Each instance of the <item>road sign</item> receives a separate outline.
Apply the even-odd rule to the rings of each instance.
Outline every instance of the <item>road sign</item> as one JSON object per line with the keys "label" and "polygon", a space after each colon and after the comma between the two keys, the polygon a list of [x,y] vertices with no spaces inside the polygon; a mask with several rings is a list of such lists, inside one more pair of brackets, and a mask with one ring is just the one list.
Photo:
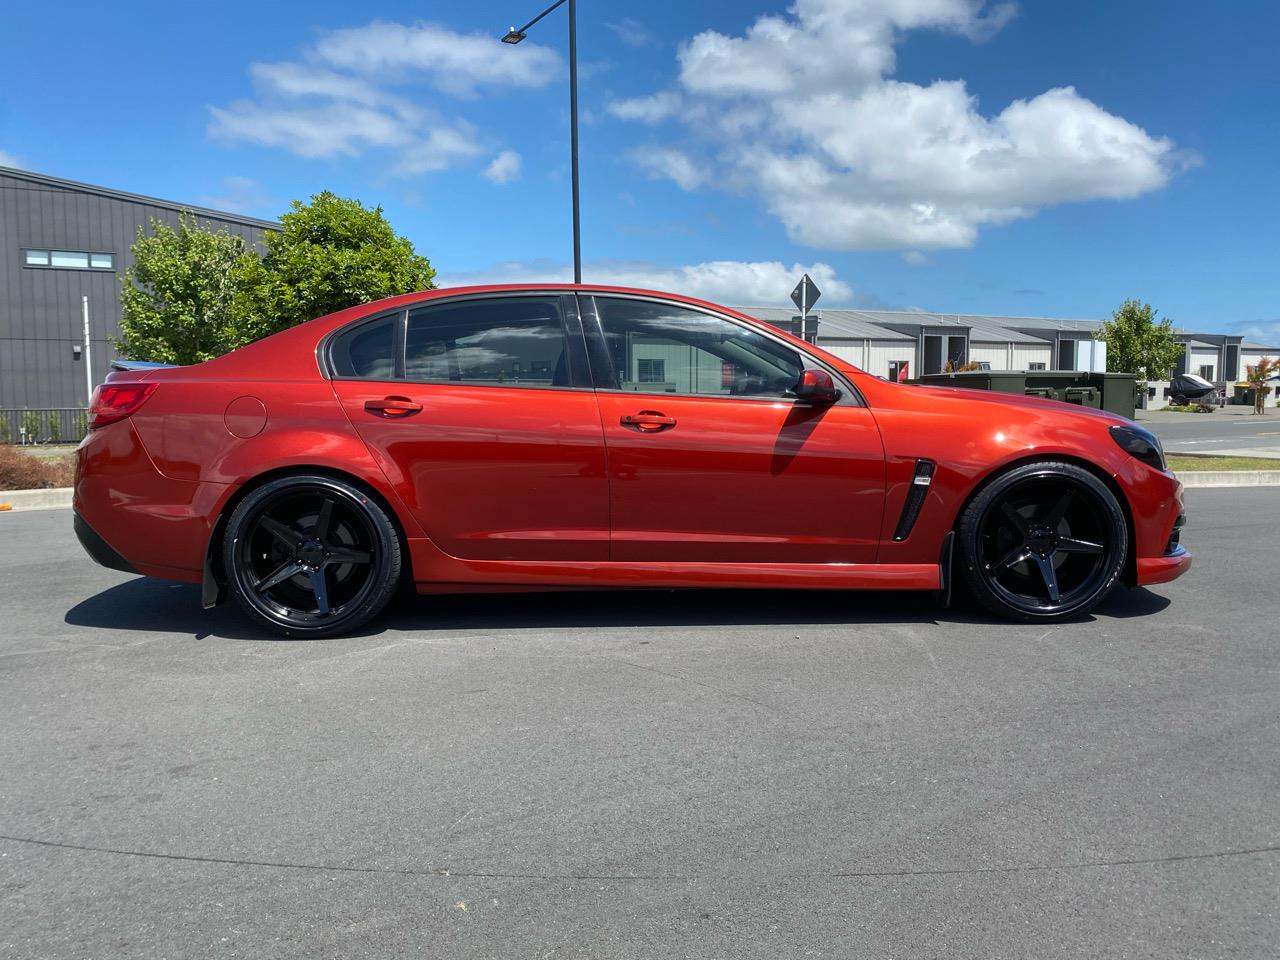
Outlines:
{"label": "road sign", "polygon": [[810,276],[806,273],[791,294],[791,299],[801,311],[802,316],[808,313],[822,294]]}

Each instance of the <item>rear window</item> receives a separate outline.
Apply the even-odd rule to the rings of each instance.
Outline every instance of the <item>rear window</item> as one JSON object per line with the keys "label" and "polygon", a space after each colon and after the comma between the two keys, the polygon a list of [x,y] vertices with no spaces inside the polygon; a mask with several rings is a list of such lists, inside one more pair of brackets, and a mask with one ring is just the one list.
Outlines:
{"label": "rear window", "polygon": [[397,313],[368,323],[360,324],[339,334],[332,342],[329,353],[330,364],[334,375],[339,378],[376,379],[396,380],[397,339],[398,327],[403,314]]}

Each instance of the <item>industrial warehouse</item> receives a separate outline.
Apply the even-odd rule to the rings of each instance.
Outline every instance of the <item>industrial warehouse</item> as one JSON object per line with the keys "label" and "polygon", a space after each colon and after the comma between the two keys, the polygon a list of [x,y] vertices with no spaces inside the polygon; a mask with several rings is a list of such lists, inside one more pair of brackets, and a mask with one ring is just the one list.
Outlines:
{"label": "industrial warehouse", "polygon": [[[225,229],[258,246],[266,232],[278,228],[274,222],[104,188],[0,166],[0,409],[13,418],[22,410],[83,410],[89,384],[101,382],[115,356],[109,338],[119,335],[121,278],[132,262],[131,244],[152,219],[175,225],[182,211],[189,211],[211,229]],[[1105,345],[1093,339],[1101,320],[947,314],[884,310],[832,309],[814,311],[808,317],[805,334],[822,348],[872,374],[899,381],[977,363],[982,369],[1028,371],[1071,370],[1097,372],[1105,371]],[[1250,342],[1237,335],[1178,330],[1186,349],[1174,373],[1192,373],[1224,387],[1235,382],[1262,356],[1280,354],[1280,347]],[[780,328],[797,331],[796,310],[747,305],[736,309]],[[1168,399],[1162,384],[1151,384],[1147,406],[1159,407]]]}

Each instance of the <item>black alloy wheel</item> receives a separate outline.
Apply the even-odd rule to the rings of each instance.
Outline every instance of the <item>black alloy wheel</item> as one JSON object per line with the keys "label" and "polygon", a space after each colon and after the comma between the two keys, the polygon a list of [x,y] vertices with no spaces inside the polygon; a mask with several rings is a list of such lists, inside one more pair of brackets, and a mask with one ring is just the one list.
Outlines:
{"label": "black alloy wheel", "polygon": [[399,583],[402,562],[399,538],[387,513],[365,492],[343,481],[322,475],[283,477],[252,491],[236,508],[227,526],[223,549],[227,579],[239,604],[257,622],[290,637],[321,637],[352,630],[383,610]]}
{"label": "black alloy wheel", "polygon": [[985,607],[1005,617],[1026,621],[1053,621],[1082,616],[1104,599],[1121,577],[1128,548],[1128,531],[1123,511],[1110,489],[1089,471],[1069,463],[1044,463],[1024,464],[994,478],[969,505],[958,524],[959,556],[970,591]]}

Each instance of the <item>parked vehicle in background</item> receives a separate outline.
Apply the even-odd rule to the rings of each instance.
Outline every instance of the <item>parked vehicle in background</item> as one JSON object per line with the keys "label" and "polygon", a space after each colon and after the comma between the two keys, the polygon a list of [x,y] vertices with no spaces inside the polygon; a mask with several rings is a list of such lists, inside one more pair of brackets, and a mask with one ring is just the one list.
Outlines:
{"label": "parked vehicle in background", "polygon": [[1170,383],[1170,399],[1172,404],[1182,406],[1193,404],[1211,405],[1216,401],[1218,391],[1213,383],[1197,375],[1184,373],[1173,377]]}
{"label": "parked vehicle in background", "polygon": [[967,590],[992,611],[1020,620],[1051,621],[1086,614],[1118,584],[1158,584],[1185,573],[1192,559],[1179,542],[1183,495],[1155,436],[1126,418],[1051,400],[887,382],[758,321],[713,304],[669,294],[609,287],[551,285],[438,290],[381,301],[317,319],[197,366],[114,372],[93,398],[89,434],[78,449],[74,524],[89,554],[109,567],[202,585],[206,606],[231,598],[255,621],[289,636],[315,637],[353,630],[381,610],[403,579],[423,593],[613,587],[779,587],[813,589]]}

